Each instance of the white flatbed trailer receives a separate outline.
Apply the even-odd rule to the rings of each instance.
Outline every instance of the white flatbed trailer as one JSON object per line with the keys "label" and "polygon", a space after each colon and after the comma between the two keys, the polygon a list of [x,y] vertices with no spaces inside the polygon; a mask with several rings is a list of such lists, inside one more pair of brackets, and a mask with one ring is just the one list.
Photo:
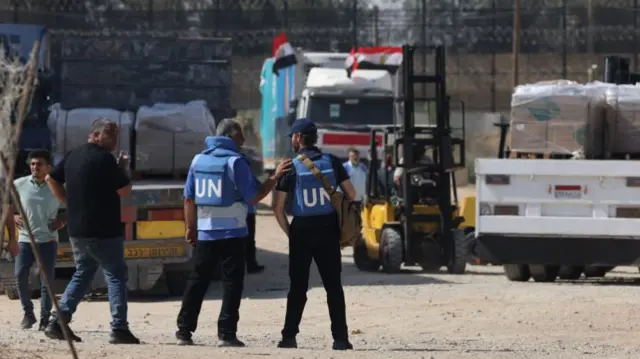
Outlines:
{"label": "white flatbed trailer", "polygon": [[562,268],[583,268],[592,267],[611,268],[622,265],[640,266],[640,162],[619,160],[492,159],[477,159],[475,164],[476,176],[476,208],[475,251],[480,257],[494,263],[504,265],[511,280],[528,280],[526,273],[518,276],[513,273],[529,270],[532,277],[538,281],[551,281]]}

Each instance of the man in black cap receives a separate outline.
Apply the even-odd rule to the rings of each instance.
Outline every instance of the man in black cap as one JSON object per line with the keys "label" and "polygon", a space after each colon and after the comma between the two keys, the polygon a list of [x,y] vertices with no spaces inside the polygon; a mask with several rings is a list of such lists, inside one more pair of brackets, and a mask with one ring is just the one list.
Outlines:
{"label": "man in black cap", "polygon": [[[340,160],[335,156],[322,153],[315,145],[318,139],[317,128],[311,120],[300,119],[293,122],[290,135],[293,148],[297,155],[294,159],[291,171],[280,178],[276,188],[276,196],[274,210],[276,218],[281,228],[289,238],[289,263],[290,289],[288,295],[285,322],[278,348],[297,348],[296,338],[307,298],[309,275],[311,261],[315,261],[326,292],[331,321],[331,329],[334,341],[333,350],[346,350],[354,349],[348,339],[345,302],[341,279],[340,231],[337,214],[323,185],[303,162],[307,157],[313,164],[329,181],[335,189],[338,185],[351,200],[355,197],[355,190]],[[291,196],[293,219],[289,224],[284,208],[287,194]]]}

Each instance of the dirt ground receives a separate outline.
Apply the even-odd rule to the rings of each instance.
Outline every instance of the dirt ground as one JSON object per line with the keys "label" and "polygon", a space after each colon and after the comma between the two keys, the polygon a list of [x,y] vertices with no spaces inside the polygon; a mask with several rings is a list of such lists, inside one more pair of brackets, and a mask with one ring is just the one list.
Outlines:
{"label": "dirt ground", "polygon": [[[198,345],[191,347],[177,347],[174,338],[176,314],[179,308],[179,298],[133,299],[129,307],[131,328],[145,343],[139,346],[114,346],[108,344],[109,305],[102,301],[82,303],[71,326],[85,342],[77,344],[80,358],[180,359],[210,357],[219,358],[365,358],[369,359],[420,358],[454,359],[477,358],[505,359],[526,358],[640,358],[639,330],[635,326],[640,320],[638,269],[624,268],[608,275],[615,277],[602,281],[545,284],[508,282],[497,267],[471,267],[468,275],[424,274],[413,268],[396,275],[359,272],[353,264],[350,249],[343,252],[343,274],[351,338],[356,350],[344,353],[330,351],[331,340],[325,294],[316,271],[313,272],[306,310],[298,339],[301,349],[281,350],[275,348],[284,319],[286,295],[288,287],[286,243],[269,211],[260,211],[258,218],[259,261],[268,267],[265,273],[247,277],[238,335],[249,347],[242,349],[220,349],[216,347],[216,320],[220,303],[220,289],[216,282],[211,286],[200,319],[200,326],[194,337]],[[17,329],[21,318],[19,303],[4,298],[0,299],[0,319],[5,334],[0,337],[0,358],[69,358],[66,344],[51,341],[35,330],[25,331]]]}

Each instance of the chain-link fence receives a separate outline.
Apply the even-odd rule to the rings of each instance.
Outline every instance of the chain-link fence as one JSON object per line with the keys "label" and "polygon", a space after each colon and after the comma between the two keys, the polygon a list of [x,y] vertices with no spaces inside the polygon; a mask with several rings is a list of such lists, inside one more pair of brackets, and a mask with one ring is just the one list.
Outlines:
{"label": "chain-link fence", "polygon": [[[448,88],[453,97],[464,101],[469,110],[497,111],[507,109],[512,85],[512,62],[513,0],[407,0],[403,1],[379,0],[375,2],[379,7],[365,0],[295,0],[29,0],[0,0],[0,21],[7,22],[45,25],[55,32],[117,31],[121,36],[141,31],[153,31],[186,35],[203,35],[232,38],[233,44],[233,106],[240,109],[258,108],[260,99],[258,91],[259,75],[263,60],[269,56],[273,35],[285,29],[293,46],[313,51],[349,51],[353,46],[382,45],[399,45],[406,42],[431,44],[444,42],[448,50]],[[519,81],[524,82],[561,78],[586,81],[588,68],[593,64],[602,64],[604,55],[617,54],[630,57],[636,69],[640,50],[640,0],[537,0],[521,2],[521,50]]]}

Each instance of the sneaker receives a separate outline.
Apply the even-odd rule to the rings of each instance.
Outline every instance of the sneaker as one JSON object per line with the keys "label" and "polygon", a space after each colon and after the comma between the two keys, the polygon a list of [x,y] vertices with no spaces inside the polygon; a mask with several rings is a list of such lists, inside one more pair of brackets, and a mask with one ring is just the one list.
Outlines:
{"label": "sneaker", "polygon": [[247,273],[250,274],[256,274],[264,272],[265,268],[265,266],[256,264],[247,267]]}
{"label": "sneaker", "polygon": [[337,340],[333,342],[332,350],[351,350],[353,349],[353,345],[347,340]]}
{"label": "sneaker", "polygon": [[187,346],[194,345],[194,343],[191,337],[191,333],[189,332],[180,331],[176,332],[177,345],[180,346]]}
{"label": "sneaker", "polygon": [[47,327],[49,323],[49,317],[42,317],[40,320],[39,327],[38,331],[44,331]]}
{"label": "sneaker", "polygon": [[[58,340],[65,340],[62,328],[58,321],[59,320],[54,320],[49,323],[44,331],[45,336],[51,339]],[[68,327],[68,334],[70,335],[70,339],[75,342],[82,342],[82,339],[79,337]]]}
{"label": "sneaker", "polygon": [[132,334],[129,329],[115,329],[111,331],[109,342],[111,344],[140,344],[140,340]]}
{"label": "sneaker", "polygon": [[278,343],[277,347],[280,348],[293,349],[297,348],[297,343],[296,338],[282,338],[282,340]]}
{"label": "sneaker", "polygon": [[21,329],[31,329],[36,322],[37,324],[37,321],[34,314],[33,313],[29,313],[24,315],[22,320],[20,324]]}
{"label": "sneaker", "polygon": [[245,347],[246,345],[236,337],[232,336],[233,337],[220,337],[218,347]]}

